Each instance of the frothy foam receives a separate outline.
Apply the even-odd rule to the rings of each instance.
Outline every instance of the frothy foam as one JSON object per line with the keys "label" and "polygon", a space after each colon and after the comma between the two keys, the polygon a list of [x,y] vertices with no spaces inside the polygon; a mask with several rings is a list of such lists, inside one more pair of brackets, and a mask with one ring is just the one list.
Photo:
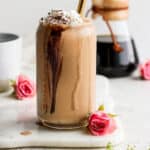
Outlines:
{"label": "frothy foam", "polygon": [[48,16],[44,18],[43,17],[41,21],[43,22],[43,23],[55,25],[60,25],[62,24],[70,26],[74,26],[81,25],[83,23],[83,19],[81,17],[77,12],[73,10],[69,11],[59,10],[51,10],[48,14]]}

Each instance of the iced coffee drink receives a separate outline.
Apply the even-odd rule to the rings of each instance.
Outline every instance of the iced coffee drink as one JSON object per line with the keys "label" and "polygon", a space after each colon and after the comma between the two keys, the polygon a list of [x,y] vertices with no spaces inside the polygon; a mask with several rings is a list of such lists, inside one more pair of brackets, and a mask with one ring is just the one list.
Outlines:
{"label": "iced coffee drink", "polygon": [[37,33],[37,75],[38,117],[42,124],[49,127],[64,128],[71,128],[83,126],[85,118],[92,112],[95,111],[95,89],[96,67],[96,39],[95,30],[90,20],[85,18],[81,18],[79,14],[74,11],[53,10],[48,13],[48,15],[46,18],[42,18],[39,25]]}

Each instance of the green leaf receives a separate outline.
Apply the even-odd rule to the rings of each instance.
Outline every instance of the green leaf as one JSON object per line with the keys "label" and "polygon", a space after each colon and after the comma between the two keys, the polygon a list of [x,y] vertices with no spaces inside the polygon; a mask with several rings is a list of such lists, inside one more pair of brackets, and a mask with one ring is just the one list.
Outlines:
{"label": "green leaf", "polygon": [[10,86],[14,86],[16,83],[16,81],[14,80],[9,80],[9,84]]}
{"label": "green leaf", "polygon": [[108,116],[112,118],[117,117],[119,115],[115,114],[108,113]]}
{"label": "green leaf", "polygon": [[136,147],[134,146],[128,145],[127,150],[135,150]]}
{"label": "green leaf", "polygon": [[106,150],[114,150],[114,145],[113,147],[112,143],[109,142],[106,147]]}
{"label": "green leaf", "polygon": [[104,105],[100,105],[98,109],[100,111],[104,111],[105,109]]}

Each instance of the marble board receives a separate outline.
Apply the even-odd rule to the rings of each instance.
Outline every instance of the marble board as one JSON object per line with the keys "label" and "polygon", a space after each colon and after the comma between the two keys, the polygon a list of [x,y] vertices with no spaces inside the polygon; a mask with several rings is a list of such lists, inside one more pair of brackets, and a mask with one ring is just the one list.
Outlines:
{"label": "marble board", "polygon": [[[67,131],[61,130],[54,130],[43,127],[37,124],[36,107],[36,98],[23,101],[19,101],[10,96],[11,91],[13,89],[9,89],[11,90],[5,93],[0,94],[0,131],[0,149],[8,148],[29,147],[38,147],[61,148],[101,148],[106,146],[109,141],[114,145],[120,144],[123,140],[124,136],[121,124],[117,118],[118,124],[118,128],[113,134],[105,136],[99,137],[92,136],[88,133],[86,129],[74,130]],[[97,79],[97,85],[96,90],[97,104],[106,103],[107,107],[107,111],[112,112],[113,110],[114,103],[112,99],[109,95],[109,84],[107,79],[99,76]],[[104,101],[105,98],[108,101]]]}

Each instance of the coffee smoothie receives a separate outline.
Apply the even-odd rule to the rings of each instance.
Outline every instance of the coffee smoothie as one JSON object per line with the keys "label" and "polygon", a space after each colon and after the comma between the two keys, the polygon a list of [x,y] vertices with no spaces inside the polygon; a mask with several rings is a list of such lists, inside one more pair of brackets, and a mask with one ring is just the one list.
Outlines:
{"label": "coffee smoothie", "polygon": [[96,39],[95,30],[90,20],[85,18],[81,18],[79,14],[75,11],[53,10],[49,12],[47,17],[41,19],[40,22],[37,33],[37,79],[38,113],[38,117],[42,124],[49,127],[64,128],[70,128],[78,127],[82,126],[85,119],[91,112],[95,111],[95,91],[96,69]]}

